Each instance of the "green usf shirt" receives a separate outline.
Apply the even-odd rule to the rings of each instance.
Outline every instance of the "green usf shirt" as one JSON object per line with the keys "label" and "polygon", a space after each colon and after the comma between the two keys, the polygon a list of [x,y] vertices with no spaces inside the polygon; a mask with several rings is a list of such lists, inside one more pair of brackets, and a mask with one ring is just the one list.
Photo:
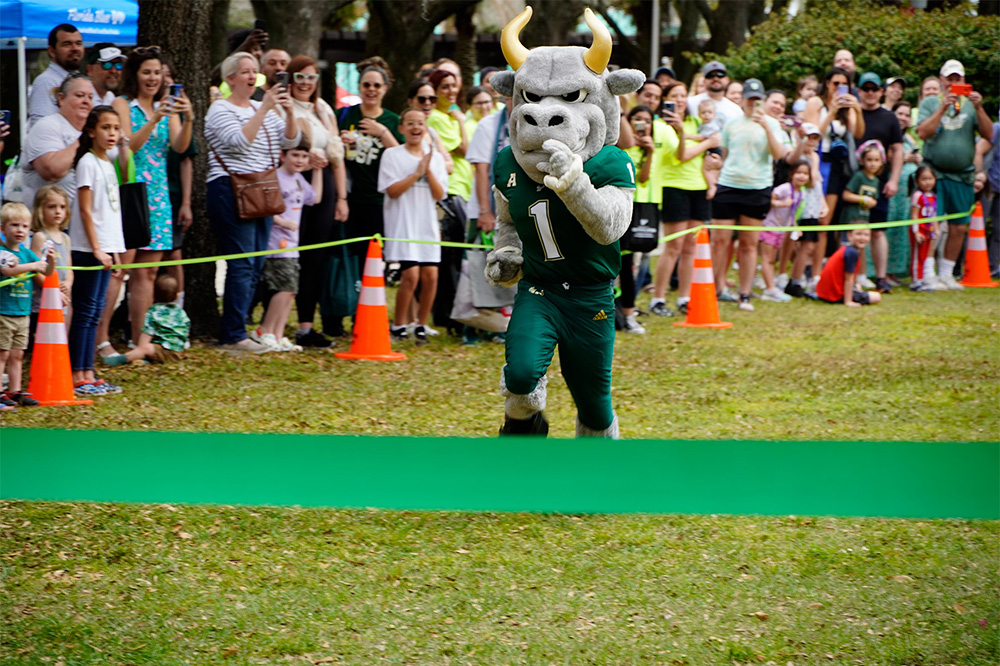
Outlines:
{"label": "green usf shirt", "polygon": [[[340,130],[355,131],[358,137],[353,149],[345,145],[345,163],[351,179],[351,190],[349,196],[349,202],[361,203],[382,206],[384,196],[377,190],[377,184],[380,161],[385,148],[380,138],[370,136],[360,131],[360,123],[363,118],[360,104],[349,108],[344,116],[337,119]],[[399,118],[394,112],[384,110],[376,120],[394,134],[398,142],[402,143],[403,139],[398,130]]]}
{"label": "green usf shirt", "polygon": [[[621,264],[619,241],[603,246],[589,236],[555,192],[530,179],[514,158],[511,148],[507,146],[497,155],[494,165],[494,185],[508,203],[511,218],[522,245],[524,278],[534,285],[554,287],[565,284],[576,286],[594,285],[614,279],[619,272]],[[610,186],[635,188],[634,165],[625,152],[613,146],[605,146],[599,153],[584,163],[583,167],[595,188]]]}

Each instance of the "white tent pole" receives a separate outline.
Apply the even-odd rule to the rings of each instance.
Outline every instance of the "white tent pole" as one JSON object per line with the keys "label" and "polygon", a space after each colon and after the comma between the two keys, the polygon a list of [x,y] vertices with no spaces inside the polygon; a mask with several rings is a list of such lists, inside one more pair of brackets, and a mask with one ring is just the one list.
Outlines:
{"label": "white tent pole", "polygon": [[651,33],[650,64],[649,77],[652,78],[657,70],[660,66],[660,45],[661,37],[660,33],[661,21],[661,10],[659,0],[653,0],[652,7],[652,26]]}
{"label": "white tent pole", "polygon": [[20,145],[23,146],[26,140],[27,128],[27,75],[25,46],[27,38],[22,36],[17,39],[18,66],[19,84],[19,113]]}

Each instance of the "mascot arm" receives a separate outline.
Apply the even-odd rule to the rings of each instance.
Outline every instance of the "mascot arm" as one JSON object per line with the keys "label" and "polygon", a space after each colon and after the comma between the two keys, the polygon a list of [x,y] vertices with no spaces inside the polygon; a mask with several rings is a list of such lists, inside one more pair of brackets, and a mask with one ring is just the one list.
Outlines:
{"label": "mascot arm", "polygon": [[522,269],[523,261],[521,241],[517,234],[511,218],[507,201],[494,186],[493,190],[496,203],[496,230],[494,236],[494,249],[488,253],[484,274],[488,281],[494,286],[510,287],[516,285],[523,275]]}

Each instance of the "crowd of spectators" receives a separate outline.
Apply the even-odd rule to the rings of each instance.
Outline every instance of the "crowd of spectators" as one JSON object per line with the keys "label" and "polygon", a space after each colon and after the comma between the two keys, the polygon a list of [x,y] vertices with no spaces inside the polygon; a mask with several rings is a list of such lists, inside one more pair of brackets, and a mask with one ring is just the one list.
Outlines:
{"label": "crowd of spectators", "polygon": [[[194,109],[168,54],[153,45],[124,50],[105,42],[85,50],[78,29],[62,23],[49,34],[49,66],[34,80],[29,97],[29,131],[21,152],[22,197],[29,210],[55,196],[66,201],[73,258],[108,265],[179,258],[190,223],[194,114],[204,114],[208,156],[208,215],[221,255],[285,249],[273,264],[260,257],[228,259],[218,340],[227,349],[257,353],[331,347],[355,310],[367,244],[354,243],[325,250],[296,252],[297,246],[379,234],[441,241],[445,218],[471,240],[493,231],[495,209],[490,187],[493,158],[507,143],[508,104],[488,85],[493,67],[470,76],[449,58],[426,64],[408,86],[405,108],[384,108],[385,95],[396,82],[385,60],[374,56],[359,64],[359,104],[331,104],[321,96],[319,63],[270,44],[260,29],[235,34],[229,56],[217,67],[208,109]],[[635,202],[654,206],[665,235],[710,222],[775,230],[712,231],[712,255],[718,299],[752,312],[754,297],[776,302],[834,293],[847,305],[860,301],[850,292],[820,286],[828,255],[847,247],[834,263],[862,288],[888,294],[910,276],[913,291],[960,290],[955,271],[966,240],[967,215],[940,225],[871,231],[870,241],[822,229],[833,221],[869,223],[966,212],[980,195],[999,190],[994,125],[959,60],[949,60],[922,82],[917,106],[906,100],[910,79],[857,70],[852,52],[839,50],[821,77],[803,77],[792,96],[755,78],[735,82],[720,61],[706,63],[689,87],[668,67],[658,68],[635,95],[623,97],[620,146],[630,154],[638,172]],[[128,339],[143,348],[142,354],[119,354],[108,333],[125,277],[119,270],[85,298],[95,355],[119,363],[128,358],[175,358],[150,352],[149,310],[166,293],[183,309],[184,287],[182,268],[147,267],[127,271]],[[430,326],[431,302],[441,302],[448,313],[457,271],[437,247],[390,242],[385,259],[400,264],[401,295],[390,334],[421,343],[439,332]],[[627,254],[621,276],[624,331],[642,333],[634,298],[639,289],[651,292],[649,312],[665,317],[685,313],[689,300],[696,236],[688,234],[661,245],[653,269],[649,256]],[[146,185],[150,240],[138,248],[103,247],[94,229],[122,222],[112,184],[78,180],[81,147],[115,138],[98,157]],[[242,215],[232,177],[276,170],[287,212],[248,219]],[[119,392],[94,376],[93,354],[80,352],[73,357],[78,392],[92,394]],[[94,289],[93,280],[76,280],[66,294],[68,316],[79,289]],[[107,185],[106,210],[80,210],[96,204],[93,189]],[[271,314],[258,327],[248,323],[259,300]],[[917,186],[915,177],[922,166],[934,179],[934,187]],[[297,311],[295,334],[284,336],[293,300]],[[452,323],[434,307],[436,325],[454,328]],[[806,232],[781,233],[780,226],[814,227]],[[676,309],[667,303],[667,291],[676,283]],[[734,257],[739,264],[736,284],[728,282]],[[161,274],[169,273],[173,282],[157,287]],[[102,160],[87,173],[105,173]],[[116,128],[100,129],[112,114]],[[58,239],[58,219],[49,234]]]}

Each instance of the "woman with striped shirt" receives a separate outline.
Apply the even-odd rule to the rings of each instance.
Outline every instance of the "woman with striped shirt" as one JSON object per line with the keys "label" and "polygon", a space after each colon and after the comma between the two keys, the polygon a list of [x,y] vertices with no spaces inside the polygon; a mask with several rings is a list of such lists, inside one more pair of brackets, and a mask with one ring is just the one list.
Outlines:
{"label": "woman with striped shirt", "polygon": [[[281,151],[296,147],[301,139],[298,123],[286,122],[275,110],[279,105],[289,118],[292,113],[292,101],[285,86],[273,86],[259,103],[250,98],[256,88],[257,62],[248,52],[237,52],[226,58],[221,67],[222,76],[232,90],[231,96],[210,105],[205,124],[205,134],[209,145],[208,212],[221,254],[248,253],[267,249],[272,218],[240,219],[229,173],[243,174],[264,171],[278,164]],[[245,321],[264,262],[264,256],[228,260],[219,343],[233,350],[263,353],[272,349],[247,338]]]}

